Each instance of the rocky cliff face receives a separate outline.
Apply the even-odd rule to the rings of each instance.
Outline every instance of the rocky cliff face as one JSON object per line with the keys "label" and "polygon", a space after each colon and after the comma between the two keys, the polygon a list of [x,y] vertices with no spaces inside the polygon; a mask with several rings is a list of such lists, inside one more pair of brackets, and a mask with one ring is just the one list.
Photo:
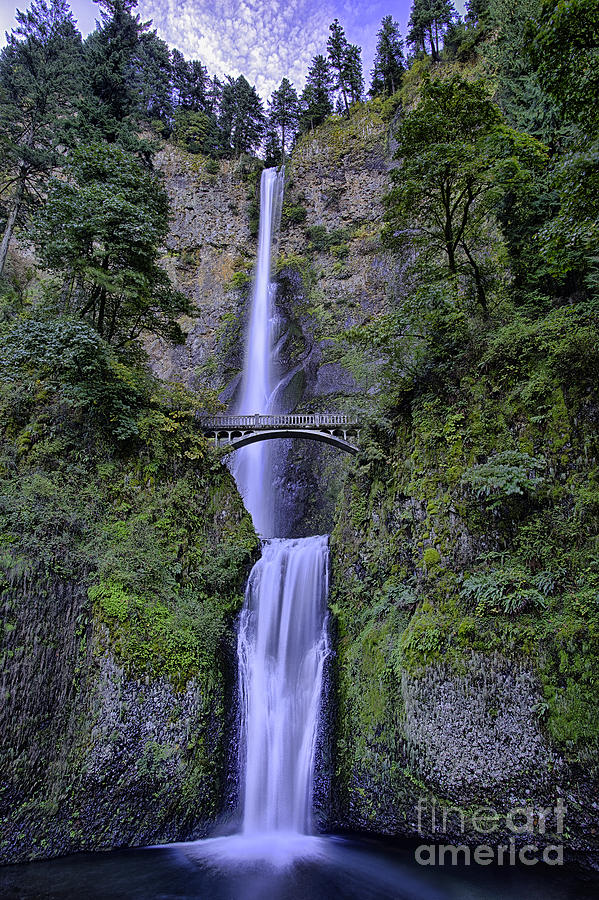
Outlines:
{"label": "rocky cliff face", "polygon": [[[375,359],[358,377],[343,359],[335,340],[345,331],[385,309],[390,282],[397,277],[397,263],[383,250],[378,239],[391,158],[389,128],[394,107],[376,102],[362,107],[348,124],[337,119],[301,140],[286,167],[285,199],[276,258],[278,351],[281,380],[278,403],[282,411],[345,411],[358,414],[369,406],[368,391],[375,379]],[[195,316],[181,323],[188,336],[184,347],[171,349],[158,340],[147,344],[154,370],[163,378],[182,378],[193,388],[214,387],[227,406],[234,402],[243,358],[243,340],[255,254],[260,165],[250,161],[222,162],[219,167],[169,146],[156,159],[164,174],[174,216],[164,262],[175,284],[194,300]],[[332,523],[334,505],[348,462],[336,452],[319,445],[278,442],[276,476],[280,502],[278,529],[281,534],[298,535],[328,530]]]}
{"label": "rocky cliff face", "polygon": [[[77,424],[76,463],[69,451],[47,468],[23,456],[13,478],[14,459],[9,463],[2,503],[3,546],[0,575],[3,630],[0,689],[3,700],[0,715],[0,861],[7,862],[87,850],[172,841],[205,834],[229,805],[234,775],[229,764],[236,734],[231,714],[236,676],[233,616],[241,604],[245,581],[259,545],[229,473],[214,459],[211,467],[175,456],[169,475],[161,466],[141,477],[136,458],[108,460],[98,447],[81,461],[80,446],[85,443]],[[15,444],[0,444],[3,472]],[[62,429],[65,436],[73,425],[63,418]]]}

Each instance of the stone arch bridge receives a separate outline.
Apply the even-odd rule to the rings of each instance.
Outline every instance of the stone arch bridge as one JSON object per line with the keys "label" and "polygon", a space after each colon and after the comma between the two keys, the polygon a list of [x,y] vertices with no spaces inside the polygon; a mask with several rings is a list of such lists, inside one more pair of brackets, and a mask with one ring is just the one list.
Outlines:
{"label": "stone arch bridge", "polygon": [[260,441],[281,438],[303,438],[324,442],[352,454],[357,454],[360,426],[346,414],[314,414],[266,415],[230,415],[200,416],[199,424],[206,437],[214,440],[216,446],[230,446],[237,449]]}

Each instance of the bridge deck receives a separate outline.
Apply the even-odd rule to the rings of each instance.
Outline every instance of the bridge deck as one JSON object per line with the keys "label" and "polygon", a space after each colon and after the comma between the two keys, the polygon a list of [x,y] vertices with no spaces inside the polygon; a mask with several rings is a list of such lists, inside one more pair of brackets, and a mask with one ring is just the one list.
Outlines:
{"label": "bridge deck", "polygon": [[308,438],[330,444],[350,453],[357,453],[359,448],[347,440],[350,435],[355,442],[359,437],[361,427],[346,414],[336,413],[314,414],[264,415],[233,415],[199,416],[199,423],[205,435],[214,439],[217,446],[230,446],[236,449],[263,440],[278,438]]}
{"label": "bridge deck", "polygon": [[326,414],[250,415],[229,415],[201,416],[199,421],[202,428],[211,431],[217,429],[229,430],[246,429],[256,430],[261,429],[270,430],[274,428],[303,428],[314,429],[341,428],[345,430],[359,429],[359,425],[346,414]]}

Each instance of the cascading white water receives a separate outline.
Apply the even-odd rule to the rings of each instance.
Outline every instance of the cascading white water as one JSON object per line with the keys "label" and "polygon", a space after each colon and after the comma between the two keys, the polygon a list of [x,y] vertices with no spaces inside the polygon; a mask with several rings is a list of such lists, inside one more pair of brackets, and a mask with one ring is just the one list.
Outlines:
{"label": "cascading white water", "polygon": [[[262,557],[250,574],[238,632],[239,681],[242,703],[243,835],[252,836],[268,833],[309,833],[311,825],[311,799],[315,746],[321,694],[323,664],[328,650],[326,620],[328,547],[326,536],[292,540],[272,539],[264,543]],[[239,412],[245,414],[277,412],[274,385],[273,286],[271,282],[272,247],[278,229],[283,198],[284,174],[282,169],[268,169],[262,172],[258,256],[246,348]],[[266,441],[240,450],[233,471],[258,533],[271,538],[274,525],[271,458]]]}
{"label": "cascading white water", "polygon": [[326,536],[290,540],[275,539],[265,543],[260,561],[254,566],[248,583],[238,636],[238,653],[244,732],[242,736],[246,754],[243,832],[247,834],[282,831],[308,834],[311,829],[312,778],[321,695],[323,666],[328,650],[326,611],[328,546]]}
{"label": "cascading white water", "polygon": [[[237,413],[247,415],[277,412],[271,405],[273,386],[273,286],[271,282],[271,264],[273,243],[279,227],[283,197],[284,181],[284,169],[269,168],[263,171],[261,178],[258,253],[246,347],[240,399],[237,405]],[[264,538],[273,536],[274,515],[270,458],[270,446],[263,441],[237,452],[233,471],[246,506],[252,516],[256,530]]]}
{"label": "cascading white water", "polygon": [[[328,651],[326,604],[328,585],[328,545],[326,535],[299,539],[274,538],[273,471],[268,442],[261,442],[237,451],[232,470],[258,533],[265,539],[261,557],[250,574],[238,630],[238,658],[241,705],[241,753],[243,818],[240,838],[210,842],[210,852],[262,854],[266,848],[270,859],[275,844],[285,859],[302,835],[310,834],[314,758],[321,698],[323,667]],[[236,410],[241,414],[276,413],[278,392],[275,383],[273,308],[274,289],[271,280],[271,255],[279,224],[283,197],[284,177],[283,169],[267,169],[262,173],[258,254],[249,323],[240,398]]]}

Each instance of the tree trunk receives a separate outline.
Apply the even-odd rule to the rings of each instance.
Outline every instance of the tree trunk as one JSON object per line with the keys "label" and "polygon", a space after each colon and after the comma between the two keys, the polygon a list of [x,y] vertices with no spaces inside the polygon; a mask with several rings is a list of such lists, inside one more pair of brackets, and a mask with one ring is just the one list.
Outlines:
{"label": "tree trunk", "polygon": [[23,171],[18,180],[17,187],[10,210],[0,246],[0,276],[3,274],[9,247],[14,231],[15,224],[21,207],[24,191],[26,173]]}
{"label": "tree trunk", "polygon": [[341,90],[344,103],[347,117],[348,118],[350,117],[349,108],[345,87],[342,82],[341,85]]}
{"label": "tree trunk", "polygon": [[[22,204],[25,188],[25,184],[27,176],[27,167],[25,162],[22,158],[17,169],[19,171],[16,190],[11,207],[0,246],[0,277],[3,273],[8,253],[9,246],[13,235],[16,222]],[[22,145],[32,149],[33,145],[35,124],[34,122],[29,125]]]}
{"label": "tree trunk", "polygon": [[477,298],[478,302],[481,307],[484,319],[488,319],[488,310],[485,291],[482,278],[479,267],[466,244],[462,240],[461,245],[467,257],[473,272],[475,282]]}

